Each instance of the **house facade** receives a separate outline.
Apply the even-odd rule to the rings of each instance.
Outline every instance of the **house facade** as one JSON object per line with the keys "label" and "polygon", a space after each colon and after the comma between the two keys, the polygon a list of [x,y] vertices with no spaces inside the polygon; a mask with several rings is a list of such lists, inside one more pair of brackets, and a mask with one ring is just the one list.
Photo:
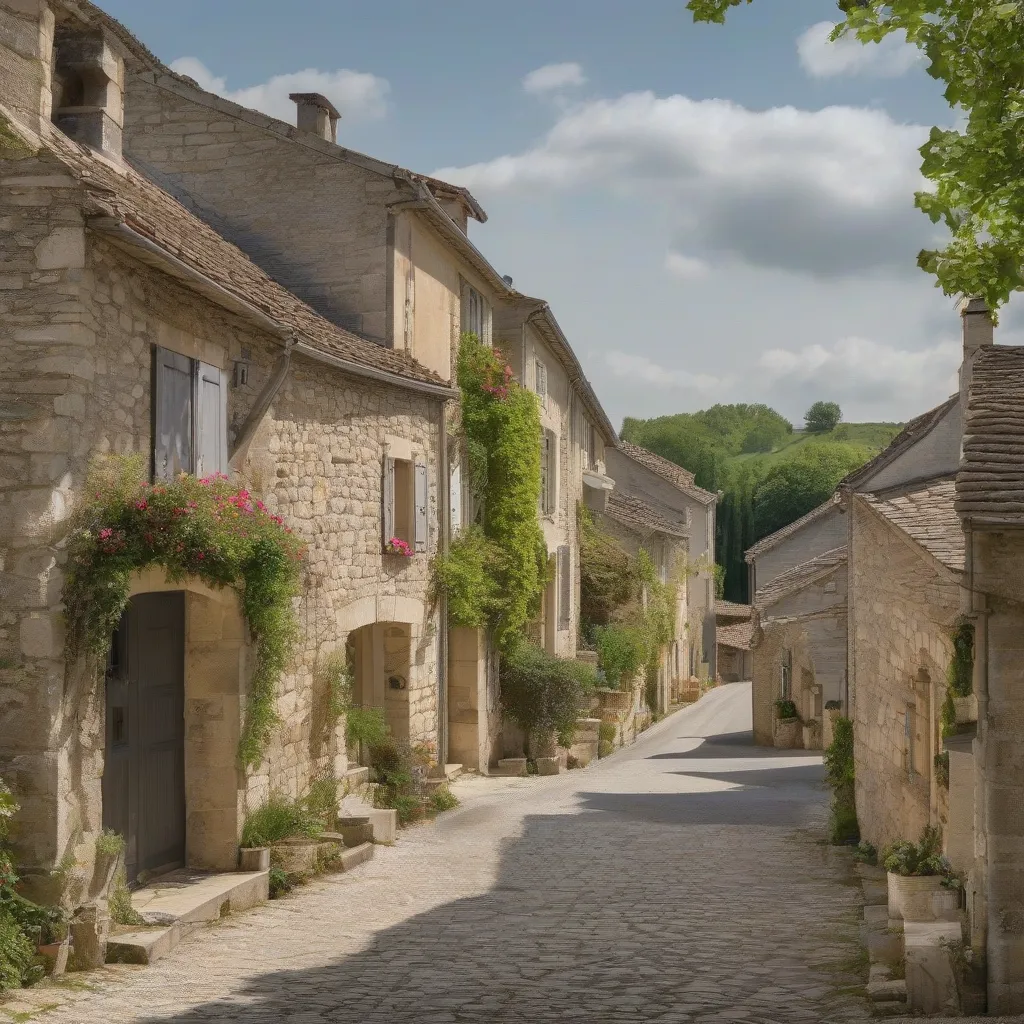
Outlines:
{"label": "house facade", "polygon": [[618,491],[636,498],[670,521],[684,526],[688,536],[685,567],[686,617],[680,645],[676,650],[680,660],[673,673],[676,679],[714,679],[716,674],[716,641],[714,556],[716,495],[696,485],[692,474],[661,457],[639,446],[621,440],[617,447],[607,453],[608,471]]}
{"label": "house facade", "polygon": [[[355,700],[383,709],[395,734],[412,742],[436,741],[446,663],[429,597],[429,559],[441,543],[447,480],[441,485],[446,403],[455,397],[446,379],[403,352],[382,348],[327,320],[268,276],[209,225],[128,164],[120,148],[127,49],[119,35],[75,5],[39,3],[0,10],[0,281],[2,452],[0,554],[5,594],[0,619],[3,686],[20,697],[0,713],[0,768],[21,805],[16,855],[32,891],[53,898],[60,864],[73,863],[71,900],[89,881],[97,833],[108,827],[125,834],[132,880],[181,864],[198,869],[234,870],[243,817],[272,791],[298,798],[318,779],[342,779],[348,767],[341,723],[316,720],[321,660],[348,643],[356,650]],[[112,643],[108,672],[102,681],[65,648],[62,599],[69,517],[82,501],[85,476],[95,455],[136,455],[155,482],[188,474],[229,474],[301,537],[308,549],[296,655],[278,683],[274,710],[279,721],[256,768],[242,769],[238,754],[254,658],[236,594],[189,578],[173,582],[151,567],[131,577],[132,600]],[[158,684],[163,716],[141,715],[141,687]],[[411,557],[390,556],[385,549],[390,532],[408,542]],[[145,802],[154,785],[174,798]]]}
{"label": "house facade", "polygon": [[801,724],[797,738],[800,746],[819,750],[825,742],[826,705],[832,707],[842,699],[845,687],[847,628],[847,525],[845,511],[833,497],[800,519],[758,542],[746,554],[755,614],[752,665],[752,711],[755,742],[770,745],[794,742],[789,730],[780,730],[775,702],[787,699],[795,704]]}
{"label": "house facade", "polygon": [[718,678],[720,682],[733,682],[746,681],[752,679],[752,641],[753,637],[752,606],[722,600],[718,600],[715,607],[717,628],[716,633]]}

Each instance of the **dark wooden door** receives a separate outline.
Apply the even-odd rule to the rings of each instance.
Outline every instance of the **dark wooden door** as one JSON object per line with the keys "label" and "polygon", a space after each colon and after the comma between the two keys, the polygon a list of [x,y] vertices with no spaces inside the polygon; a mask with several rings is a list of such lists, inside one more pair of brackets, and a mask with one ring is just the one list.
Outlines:
{"label": "dark wooden door", "polygon": [[118,831],[126,840],[126,870],[130,883],[184,864],[185,852],[184,739],[184,593],[156,593],[133,598],[114,636],[106,683],[106,761],[103,782],[104,827]]}

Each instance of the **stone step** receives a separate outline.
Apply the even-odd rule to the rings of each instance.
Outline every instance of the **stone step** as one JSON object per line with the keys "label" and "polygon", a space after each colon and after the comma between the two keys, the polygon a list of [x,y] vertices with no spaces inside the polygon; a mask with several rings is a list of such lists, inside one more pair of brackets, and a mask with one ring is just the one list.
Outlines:
{"label": "stone step", "polygon": [[869,981],[866,987],[867,996],[873,1002],[901,1001],[905,1006],[907,998],[907,988],[905,979],[891,979],[883,981]]}
{"label": "stone step", "polygon": [[133,907],[149,927],[111,936],[107,948],[107,959],[111,962],[151,964],[168,953],[193,930],[228,914],[241,912],[267,900],[269,896],[269,872],[240,872],[216,874],[202,874],[183,870],[168,874],[132,894]]}
{"label": "stone step", "polygon": [[341,866],[343,871],[350,871],[373,858],[374,854],[374,844],[371,842],[366,842],[354,847],[345,849],[341,852],[340,857]]}
{"label": "stone step", "polygon": [[491,775],[506,776],[512,777],[525,776],[527,772],[526,758],[504,758],[497,761],[497,769],[490,772]]}
{"label": "stone step", "polygon": [[445,764],[445,776],[449,782],[453,782],[464,773],[463,764]]}

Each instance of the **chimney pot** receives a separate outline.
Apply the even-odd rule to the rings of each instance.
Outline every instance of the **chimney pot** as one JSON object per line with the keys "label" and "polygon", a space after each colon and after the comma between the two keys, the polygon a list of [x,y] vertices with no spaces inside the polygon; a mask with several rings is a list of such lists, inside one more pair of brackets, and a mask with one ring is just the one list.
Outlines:
{"label": "chimney pot", "polygon": [[337,124],[341,117],[340,113],[326,97],[318,93],[292,93],[289,97],[297,106],[297,127],[301,130],[309,132],[327,141],[337,143]]}
{"label": "chimney pot", "polygon": [[960,396],[961,412],[965,413],[974,359],[981,348],[990,347],[994,344],[994,327],[989,308],[984,299],[978,296],[965,298],[961,306],[963,355],[960,371]]}

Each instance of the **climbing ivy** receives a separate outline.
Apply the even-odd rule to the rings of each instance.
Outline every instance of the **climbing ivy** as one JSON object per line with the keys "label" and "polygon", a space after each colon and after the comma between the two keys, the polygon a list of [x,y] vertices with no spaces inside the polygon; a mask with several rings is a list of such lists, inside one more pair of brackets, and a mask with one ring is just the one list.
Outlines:
{"label": "climbing ivy", "polygon": [[468,463],[470,481],[479,505],[477,520],[454,541],[447,556],[435,559],[434,585],[448,596],[451,622],[456,625],[491,627],[499,648],[506,649],[520,637],[539,611],[543,591],[548,581],[546,545],[537,519],[541,485],[539,406],[535,397],[514,379],[511,368],[496,349],[481,344],[474,333],[462,335],[457,364],[457,380],[461,395],[462,439]]}
{"label": "climbing ivy", "polygon": [[238,757],[245,767],[259,765],[276,718],[275,695],[277,682],[293,651],[298,628],[292,599],[298,594],[305,547],[287,525],[247,491],[233,487],[221,473],[201,480],[183,474],[173,481],[147,484],[142,456],[106,457],[93,464],[86,482],[84,500],[73,519],[63,597],[67,622],[66,643],[69,661],[85,654],[98,672],[105,662],[112,634],[128,604],[132,574],[151,565],[163,568],[171,582],[194,576],[213,587],[230,587],[237,592],[255,651],[255,662]]}
{"label": "climbing ivy", "polygon": [[953,656],[947,669],[947,683],[949,689],[955,697],[965,697],[970,695],[973,689],[974,637],[974,624],[965,616],[959,616],[950,634],[953,646]]}

